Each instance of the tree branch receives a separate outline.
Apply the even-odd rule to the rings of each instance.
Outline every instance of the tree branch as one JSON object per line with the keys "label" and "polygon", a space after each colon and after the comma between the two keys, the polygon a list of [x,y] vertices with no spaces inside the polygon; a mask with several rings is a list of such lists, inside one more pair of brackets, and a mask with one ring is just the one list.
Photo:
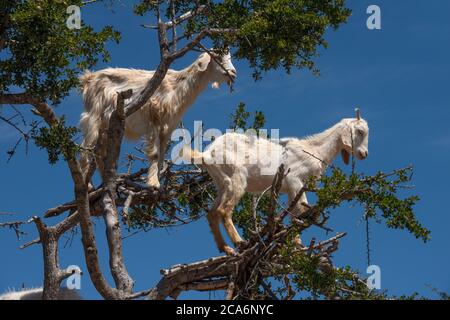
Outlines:
{"label": "tree branch", "polygon": [[112,114],[109,121],[109,126],[105,145],[106,149],[106,158],[101,160],[104,165],[104,172],[101,173],[105,190],[102,201],[104,212],[103,214],[106,227],[106,231],[109,249],[110,267],[117,289],[128,294],[132,292],[134,282],[127,272],[123,258],[122,249],[122,237],[121,235],[118,211],[116,206],[117,170],[117,164],[120,152],[125,123],[124,104],[124,100],[130,98],[133,91],[129,90],[125,92],[118,93],[116,110]]}
{"label": "tree branch", "polygon": [[[207,14],[209,11],[207,6],[203,5],[201,5],[195,9],[187,12],[183,14],[178,17],[176,17],[170,21],[164,23],[165,28],[167,29],[172,28],[176,28],[176,26],[198,15],[203,14]],[[143,24],[142,26],[146,28],[153,29],[158,29],[159,26],[147,25]]]}
{"label": "tree branch", "polygon": [[31,105],[35,107],[34,113],[41,117],[50,125],[54,124],[58,120],[52,108],[47,104],[39,99],[32,97],[29,93],[23,92],[25,93],[9,94],[0,95],[0,104],[4,104],[23,105],[27,104]]}

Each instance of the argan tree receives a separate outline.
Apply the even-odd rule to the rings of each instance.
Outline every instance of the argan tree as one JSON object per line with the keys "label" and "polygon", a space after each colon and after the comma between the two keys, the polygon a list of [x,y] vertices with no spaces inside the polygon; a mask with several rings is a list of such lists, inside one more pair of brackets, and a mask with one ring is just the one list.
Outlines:
{"label": "argan tree", "polygon": [[[398,197],[397,190],[410,181],[411,168],[368,176],[353,172],[348,176],[336,168],[317,181],[310,181],[307,188],[300,190],[294,202],[284,204],[279,195],[280,184],[288,172],[287,168],[280,167],[272,188],[261,196],[245,195],[235,210],[235,219],[248,241],[235,256],[221,256],[194,263],[177,265],[163,271],[161,281],[147,290],[135,292],[133,288],[134,281],[127,271],[122,252],[122,230],[145,230],[189,223],[202,217],[211,205],[215,191],[208,175],[194,166],[176,166],[168,159],[161,173],[162,188],[158,191],[150,190],[142,183],[146,168],[133,171],[133,163],[140,156],[129,154],[129,171],[118,172],[117,165],[121,149],[125,119],[142,107],[160,85],[172,63],[192,50],[208,52],[206,42],[219,50],[230,50],[234,58],[248,60],[255,79],[260,81],[265,72],[282,68],[288,73],[293,69],[306,69],[318,74],[314,60],[320,47],[328,47],[324,35],[328,28],[336,29],[348,19],[350,12],[343,0],[331,0],[177,1],[141,1],[134,9],[136,14],[147,17],[149,32],[157,32],[161,59],[155,73],[137,99],[125,104],[129,92],[119,93],[116,108],[105,131],[103,143],[90,150],[82,149],[76,139],[77,128],[66,126],[64,115],[56,112],[71,89],[79,87],[78,76],[82,70],[93,67],[99,59],[108,60],[107,41],[120,41],[120,34],[110,25],[97,32],[83,22],[80,29],[69,29],[66,25],[68,6],[102,6],[101,1],[61,0],[0,0],[0,118],[18,132],[20,139],[7,153],[13,158],[19,143],[34,143],[48,152],[49,164],[64,160],[70,173],[74,191],[74,199],[48,210],[40,217],[32,217],[38,232],[37,239],[23,246],[41,244],[43,251],[44,273],[44,299],[56,299],[62,281],[71,274],[58,263],[58,243],[61,236],[76,227],[80,228],[88,274],[98,292],[106,299],[134,299],[145,296],[157,299],[176,298],[182,290],[225,290],[228,299],[291,299],[299,292],[306,292],[310,296],[336,299],[367,298],[381,298],[385,295],[371,291],[357,273],[348,267],[333,266],[332,255],[345,233],[339,233],[321,241],[313,241],[300,247],[294,245],[293,237],[314,225],[326,229],[329,213],[344,202],[357,202],[364,208],[366,219],[374,218],[392,228],[405,229],[424,241],[428,240],[429,232],[415,219],[413,207],[418,198],[414,196],[404,199]],[[115,284],[108,283],[99,265],[99,255],[92,221],[92,217],[102,217],[105,223],[111,273]],[[93,160],[89,172],[81,172],[79,158],[81,151],[92,155],[102,148],[105,173],[100,184],[91,189],[87,186],[96,168]],[[304,192],[316,193],[318,200],[300,217],[290,218],[290,209]],[[241,104],[232,118],[232,127],[246,128],[249,116]],[[18,124],[24,109],[30,107],[36,118],[28,123]],[[61,215],[60,223],[48,227],[43,219]],[[264,125],[264,115],[258,113],[252,126],[259,129]],[[9,226],[19,233],[21,222],[3,222],[0,226]]]}

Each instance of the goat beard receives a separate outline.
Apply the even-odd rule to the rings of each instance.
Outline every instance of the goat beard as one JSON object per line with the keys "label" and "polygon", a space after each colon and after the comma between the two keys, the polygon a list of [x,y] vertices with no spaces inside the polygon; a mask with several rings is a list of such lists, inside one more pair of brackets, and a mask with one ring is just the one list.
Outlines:
{"label": "goat beard", "polygon": [[347,151],[343,149],[342,151],[341,149],[341,154],[343,161],[346,165],[348,165],[350,161],[350,153]]}
{"label": "goat beard", "polygon": [[220,87],[220,86],[219,82],[213,82],[211,86],[213,89],[219,89]]}
{"label": "goat beard", "polygon": [[[212,88],[215,89],[220,89],[220,83],[218,82],[213,82],[211,85]],[[231,81],[227,81],[227,83],[230,89],[230,92],[233,92],[233,82],[230,80]]]}

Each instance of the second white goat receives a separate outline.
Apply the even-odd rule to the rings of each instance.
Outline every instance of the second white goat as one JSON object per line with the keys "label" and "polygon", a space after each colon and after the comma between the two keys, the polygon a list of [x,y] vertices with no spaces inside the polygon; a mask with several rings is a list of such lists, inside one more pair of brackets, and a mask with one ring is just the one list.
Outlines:
{"label": "second white goat", "polygon": [[[211,210],[207,216],[210,227],[219,250],[229,255],[234,254],[234,250],[226,244],[220,232],[219,223],[222,222],[233,244],[237,247],[243,242],[232,221],[233,209],[245,192],[261,193],[270,188],[278,168],[282,163],[289,172],[283,181],[280,192],[288,195],[289,203],[293,200],[309,178],[321,176],[340,152],[345,163],[349,163],[350,153],[361,160],[368,156],[368,144],[369,128],[367,122],[361,118],[358,110],[356,118],[344,119],[332,127],[323,132],[303,139],[293,138],[282,139],[279,144],[265,139],[237,133],[228,133],[219,137],[202,152],[191,150],[188,145],[183,149],[182,156],[185,161],[193,160],[203,168],[207,170],[214,182],[218,195]],[[293,213],[300,214],[306,210],[307,199],[304,192]]]}

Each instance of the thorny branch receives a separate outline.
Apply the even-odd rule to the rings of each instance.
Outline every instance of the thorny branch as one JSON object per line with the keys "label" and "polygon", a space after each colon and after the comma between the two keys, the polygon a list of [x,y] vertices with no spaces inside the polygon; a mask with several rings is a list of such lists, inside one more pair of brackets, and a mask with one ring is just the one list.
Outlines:
{"label": "thorny branch", "polygon": [[31,221],[12,221],[8,222],[4,222],[0,223],[0,228],[8,228],[14,231],[16,235],[17,238],[20,239],[20,236],[25,234],[21,229],[21,227],[25,224],[29,223]]}
{"label": "thorny branch", "polygon": [[0,115],[0,120],[7,124],[7,125],[11,127],[18,132],[19,136],[20,136],[12,147],[7,152],[8,156],[7,163],[9,162],[16,153],[17,149],[22,142],[26,143],[25,144],[25,154],[28,154],[29,141],[31,137],[31,133],[35,130],[40,123],[38,122],[34,122],[30,124],[30,128],[27,130],[20,127],[24,127],[28,126],[23,115],[20,110],[19,110],[13,105],[10,106],[15,113],[14,114],[7,116]]}

